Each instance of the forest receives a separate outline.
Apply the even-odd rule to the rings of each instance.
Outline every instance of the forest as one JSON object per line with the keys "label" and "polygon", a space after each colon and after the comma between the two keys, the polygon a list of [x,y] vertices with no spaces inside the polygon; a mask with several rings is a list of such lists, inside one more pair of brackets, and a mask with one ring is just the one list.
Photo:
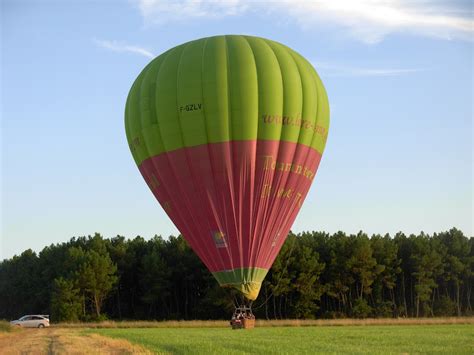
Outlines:
{"label": "forest", "polygon": [[[432,234],[406,235],[402,233],[369,236],[361,231],[357,234],[314,232],[290,233],[279,255],[265,280],[258,298],[252,305],[257,318],[278,319],[294,318],[307,319],[315,318],[418,317],[455,316],[473,315],[471,298],[474,281],[474,239],[454,228],[448,231]],[[129,320],[151,320],[228,319],[237,300],[235,292],[220,287],[181,236],[164,238],[156,236],[149,241],[139,236],[131,240],[121,236],[109,239],[96,235],[72,238],[67,242],[47,246],[38,253],[30,250],[0,262],[0,319],[15,319],[25,314],[50,314],[52,321]]]}

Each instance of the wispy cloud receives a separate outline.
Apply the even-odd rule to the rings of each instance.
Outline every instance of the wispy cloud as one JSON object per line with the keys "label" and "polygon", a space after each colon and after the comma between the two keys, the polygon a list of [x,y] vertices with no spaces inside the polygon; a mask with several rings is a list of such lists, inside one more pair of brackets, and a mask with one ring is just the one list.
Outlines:
{"label": "wispy cloud", "polygon": [[144,56],[148,58],[153,58],[156,56],[152,52],[144,48],[137,46],[125,44],[121,42],[95,39],[93,39],[94,43],[98,46],[112,51],[119,52],[127,52],[137,54]]}
{"label": "wispy cloud", "polygon": [[337,33],[341,32],[366,43],[376,43],[382,40],[386,36],[393,33],[407,33],[447,39],[455,39],[472,40],[474,32],[474,22],[472,18],[472,11],[468,4],[463,7],[456,7],[450,2],[446,0],[443,6],[439,0],[365,0],[275,0],[270,2],[246,0],[178,0],[174,1],[160,0],[133,0],[147,24],[161,24],[172,21],[188,21],[192,19],[217,18],[240,15],[252,12],[257,16],[263,16],[268,20],[270,13],[274,25],[279,22],[294,22],[304,29],[325,28]]}
{"label": "wispy cloud", "polygon": [[288,0],[275,2],[282,10],[286,10],[293,19],[304,28],[323,26],[329,26],[338,27],[346,32],[351,36],[367,43],[376,43],[380,41],[387,35],[394,33],[408,33],[446,39],[458,38],[472,40],[474,23],[469,9],[462,10],[452,7],[447,1],[445,6],[441,6],[439,1],[422,0],[416,2],[408,0],[330,0],[300,1],[292,2]]}
{"label": "wispy cloud", "polygon": [[135,3],[147,24],[161,24],[172,21],[187,21],[191,18],[217,18],[242,14],[249,9],[251,2],[246,0],[177,0],[173,1],[165,0],[131,0]]}
{"label": "wispy cloud", "polygon": [[319,73],[323,75],[335,77],[362,76],[396,76],[419,72],[425,71],[427,69],[405,68],[364,68],[341,65],[331,63],[314,61],[312,63]]}

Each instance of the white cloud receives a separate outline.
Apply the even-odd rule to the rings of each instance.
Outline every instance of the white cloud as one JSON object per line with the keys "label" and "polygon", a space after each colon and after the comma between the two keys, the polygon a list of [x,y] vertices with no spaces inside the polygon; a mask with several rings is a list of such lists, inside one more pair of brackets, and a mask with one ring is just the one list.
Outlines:
{"label": "white cloud", "polygon": [[408,33],[448,39],[458,39],[473,40],[474,22],[472,18],[472,10],[468,7],[463,9],[454,7],[448,0],[442,7],[439,0],[286,0],[262,1],[240,0],[228,0],[222,1],[212,0],[178,0],[174,1],[158,0],[133,0],[147,24],[161,24],[172,21],[184,22],[200,18],[219,18],[229,16],[241,15],[252,11],[258,16],[265,17],[268,21],[264,23],[272,24],[285,22],[294,22],[304,29],[324,28],[333,30],[337,32],[341,31],[359,40],[368,43],[375,43],[380,41],[387,35],[393,33]]}
{"label": "white cloud", "polygon": [[138,54],[144,56],[148,58],[153,58],[156,56],[151,52],[144,48],[137,46],[125,44],[117,41],[113,41],[94,39],[94,43],[100,47],[113,51],[118,52],[126,52]]}
{"label": "white cloud", "polygon": [[144,19],[146,24],[156,23],[160,24],[172,21],[187,21],[191,18],[215,18],[238,15],[243,13],[247,10],[250,3],[249,1],[235,0],[227,0],[223,1],[215,0],[178,0],[174,1],[164,0],[134,0]]}
{"label": "white cloud", "polygon": [[357,1],[345,0],[290,1],[285,0],[276,2],[281,9],[286,9],[293,18],[302,26],[306,28],[314,26],[329,25],[341,27],[354,37],[368,43],[376,43],[383,39],[386,35],[398,32],[416,34],[449,39],[453,38],[472,39],[473,31],[473,20],[470,12],[466,11],[463,16],[453,14],[455,9],[446,6],[441,7],[432,1],[380,0],[361,0]]}
{"label": "white cloud", "polygon": [[336,64],[324,62],[315,62],[311,62],[318,72],[323,75],[335,77],[360,76],[396,76],[424,71],[427,69],[405,68],[363,68],[347,66]]}

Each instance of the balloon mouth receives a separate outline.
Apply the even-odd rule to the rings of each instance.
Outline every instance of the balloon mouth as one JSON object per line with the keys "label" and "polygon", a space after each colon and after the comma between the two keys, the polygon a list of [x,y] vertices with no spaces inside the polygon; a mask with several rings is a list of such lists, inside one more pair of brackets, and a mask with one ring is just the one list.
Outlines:
{"label": "balloon mouth", "polygon": [[261,287],[261,282],[247,282],[249,283],[235,284],[224,284],[220,286],[228,288],[233,288],[237,290],[247,299],[251,301],[252,301],[256,300],[259,294]]}
{"label": "balloon mouth", "polygon": [[213,275],[222,287],[237,289],[246,299],[253,301],[258,297],[262,283],[269,269],[267,269],[256,267],[248,267],[244,268],[237,268],[230,270],[226,270],[213,272]]}

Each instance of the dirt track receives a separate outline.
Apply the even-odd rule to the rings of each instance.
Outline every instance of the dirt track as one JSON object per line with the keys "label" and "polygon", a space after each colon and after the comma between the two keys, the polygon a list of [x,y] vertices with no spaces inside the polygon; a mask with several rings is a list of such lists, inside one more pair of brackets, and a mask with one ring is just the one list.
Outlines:
{"label": "dirt track", "polygon": [[94,334],[81,334],[80,330],[51,328],[47,329],[20,329],[16,331],[8,333],[0,333],[0,353],[3,354],[147,354],[151,353],[143,348],[132,344],[125,340],[114,339]]}

